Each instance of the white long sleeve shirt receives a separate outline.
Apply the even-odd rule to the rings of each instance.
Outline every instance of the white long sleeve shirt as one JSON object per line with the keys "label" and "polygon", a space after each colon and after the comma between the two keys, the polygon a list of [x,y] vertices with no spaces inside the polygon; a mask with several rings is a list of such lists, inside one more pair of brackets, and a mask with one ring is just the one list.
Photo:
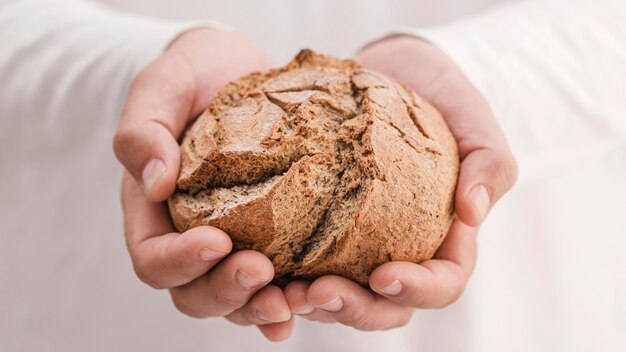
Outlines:
{"label": "white long sleeve shirt", "polygon": [[[158,351],[163,350],[210,351],[613,351],[624,350],[626,278],[626,100],[626,2],[618,0],[534,0],[501,4],[495,9],[484,9],[496,1],[357,0],[197,1],[176,2],[167,0],[105,1],[117,10],[97,2],[70,0],[0,0],[0,351]],[[390,331],[367,333],[338,325],[325,325],[297,319],[294,336],[285,343],[269,344],[252,328],[235,326],[223,319],[193,320],[175,311],[166,292],[149,289],[134,277],[122,237],[122,218],[118,199],[121,170],[111,151],[111,141],[132,77],[159,54],[174,37],[191,26],[210,24],[211,19],[249,34],[280,65],[302,47],[346,57],[363,43],[390,28],[426,37],[448,53],[486,97],[503,127],[520,164],[520,181],[495,208],[481,230],[478,265],[462,299],[443,310],[418,311],[408,326]]]}

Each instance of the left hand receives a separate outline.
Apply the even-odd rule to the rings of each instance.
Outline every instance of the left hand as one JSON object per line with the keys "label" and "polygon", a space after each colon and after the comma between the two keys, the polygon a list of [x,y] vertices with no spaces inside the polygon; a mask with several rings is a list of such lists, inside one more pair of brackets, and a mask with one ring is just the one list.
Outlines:
{"label": "left hand", "polygon": [[325,322],[337,322],[362,330],[382,330],[402,326],[408,323],[415,309],[440,308],[449,305],[460,297],[475,265],[477,228],[472,228],[455,219],[446,238],[433,259],[418,264],[407,262],[392,262],[384,264],[374,270],[369,279],[370,291],[354,282],[340,276],[330,275],[319,278],[312,283],[301,281],[294,281],[285,287],[285,296],[292,312],[310,320]]}
{"label": "left hand", "polygon": [[475,266],[478,228],[495,202],[513,186],[517,176],[517,167],[504,136],[484,98],[469,82],[458,67],[439,49],[430,43],[414,37],[400,36],[379,41],[365,48],[356,59],[363,66],[386,74],[408,85],[437,108],[441,112],[457,142],[461,159],[460,172],[455,199],[456,215],[445,240],[433,258],[419,264],[407,262],[392,262],[381,265],[372,272],[369,281],[370,291],[341,276],[324,276],[311,283],[300,281],[290,283],[285,289],[285,296],[292,312],[311,320],[326,322],[337,322],[363,330],[382,330],[405,325],[410,319],[415,308],[442,308],[452,303],[460,297]]}

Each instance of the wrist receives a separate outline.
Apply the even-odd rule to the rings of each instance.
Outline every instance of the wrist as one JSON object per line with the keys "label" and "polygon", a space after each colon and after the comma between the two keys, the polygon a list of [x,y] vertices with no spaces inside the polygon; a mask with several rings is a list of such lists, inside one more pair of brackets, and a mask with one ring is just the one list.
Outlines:
{"label": "wrist", "polygon": [[375,50],[381,47],[394,47],[402,50],[414,46],[425,45],[423,44],[433,45],[421,38],[413,35],[399,33],[401,34],[392,34],[376,40],[371,42],[364,46],[361,52],[364,52],[371,49]]}
{"label": "wrist", "polygon": [[191,113],[195,115],[203,110],[221,87],[234,80],[246,74],[256,71],[262,71],[270,68],[269,61],[261,50],[250,39],[238,32],[207,27],[200,27],[191,29],[180,34],[171,44],[160,58],[162,69],[168,71],[173,82],[184,82],[185,86],[194,97]]}
{"label": "wrist", "polygon": [[435,45],[419,37],[401,34],[388,37],[372,43],[363,49],[356,59],[363,67],[381,72],[410,86],[425,98],[430,98],[433,84],[440,85],[451,77],[458,75],[458,68],[448,57],[444,52]]}
{"label": "wrist", "polygon": [[193,42],[200,40],[205,40],[211,36],[224,31],[209,27],[193,27],[185,30],[181,32],[176,36],[172,39],[165,49],[165,51],[169,51],[174,47],[181,45],[182,43]]}

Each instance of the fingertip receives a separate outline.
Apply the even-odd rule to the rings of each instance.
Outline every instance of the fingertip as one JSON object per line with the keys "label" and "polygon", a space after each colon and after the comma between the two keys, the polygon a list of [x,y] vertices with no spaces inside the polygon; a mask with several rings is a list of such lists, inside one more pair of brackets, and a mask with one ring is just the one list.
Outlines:
{"label": "fingertip", "polygon": [[290,320],[284,322],[264,325],[258,327],[261,332],[269,341],[274,342],[280,342],[288,339],[291,335],[293,331],[294,321],[292,317]]}
{"label": "fingertip", "polygon": [[131,252],[136,273],[142,281],[155,288],[168,288],[185,284],[205,273],[212,268],[221,260],[229,254],[232,248],[232,244],[229,237],[221,230],[207,226],[190,229],[182,234],[174,232],[150,238],[144,241]]}
{"label": "fingertip", "polygon": [[265,287],[255,296],[253,305],[256,306],[258,314],[260,319],[272,323],[276,323],[288,321],[292,315],[285,297],[282,290],[278,287],[274,285],[269,285]]}
{"label": "fingertip", "polygon": [[230,259],[238,269],[237,270],[255,278],[268,282],[272,280],[274,276],[274,268],[272,262],[266,256],[259,252],[251,250],[243,250],[232,254]]}
{"label": "fingertip", "polygon": [[327,275],[315,280],[310,286],[307,292],[307,302],[317,308],[319,308],[329,312],[338,312],[343,308],[344,302],[344,295],[351,291],[358,290],[363,288],[357,284],[343,277],[334,275]]}
{"label": "fingertip", "polygon": [[166,199],[174,192],[180,166],[180,149],[177,141],[165,124],[153,119],[142,120],[148,112],[139,112],[134,109],[127,109],[118,128],[114,137],[113,148],[116,156],[141,187],[145,196],[153,202],[160,202]]}
{"label": "fingertip", "polygon": [[456,300],[462,293],[470,273],[467,269],[452,260],[442,259],[434,259],[417,264],[409,262],[403,262],[389,263],[376,269],[370,277],[370,287],[376,292],[393,302],[417,308],[439,308],[447,306]]}
{"label": "fingertip", "polygon": [[167,200],[175,191],[176,187],[176,180],[168,179],[168,175],[163,175],[156,181],[147,187],[144,182],[142,188],[147,199],[155,203],[163,202]]}
{"label": "fingertip", "polygon": [[317,279],[310,284],[308,289],[306,293],[306,299],[308,303],[314,306],[320,305],[335,297],[336,295],[333,291],[334,281],[335,281],[333,277],[329,275],[330,276],[324,276]]}
{"label": "fingertip", "polygon": [[302,315],[306,315],[312,313],[315,309],[315,307],[309,304],[308,304],[306,296],[307,296],[307,291],[310,285],[311,284],[305,281],[299,280],[290,283],[285,287],[284,294],[290,309],[293,314]]}
{"label": "fingertip", "polygon": [[487,216],[493,206],[516,182],[518,171],[516,160],[505,145],[499,149],[485,148],[476,150],[467,155],[461,165],[455,201],[456,214],[463,223],[473,227],[479,226]]}
{"label": "fingertip", "polygon": [[193,245],[196,247],[196,250],[201,251],[204,249],[208,249],[215,252],[224,254],[224,256],[231,252],[233,244],[229,236],[223,231],[217,228],[210,226],[200,226],[188,230],[182,234],[182,238],[190,241],[194,241]]}
{"label": "fingertip", "polygon": [[475,152],[464,160],[462,164],[456,191],[455,202],[455,212],[460,221],[470,226],[475,227],[480,225],[487,214],[491,206],[491,192],[489,185],[485,179],[485,168],[482,164],[482,158],[487,156],[476,155],[480,152]]}
{"label": "fingertip", "polygon": [[490,200],[488,194],[485,196],[485,185],[478,185],[467,187],[468,189],[457,193],[455,201],[456,214],[460,221],[469,226],[474,227],[479,227],[489,211],[490,205]]}
{"label": "fingertip", "polygon": [[370,276],[369,281],[370,288],[377,293],[387,297],[392,297],[401,295],[404,293],[408,278],[406,273],[414,272],[416,268],[419,269],[418,265],[408,262],[399,261],[386,263],[380,266],[373,271]]}
{"label": "fingertip", "polygon": [[474,214],[480,223],[483,221],[490,209],[492,202],[490,193],[485,185],[479,184],[472,187],[468,194],[468,196],[473,207]]}
{"label": "fingertip", "polygon": [[164,149],[176,149],[175,151],[169,150],[162,151],[165,155],[149,160],[142,171],[142,188],[146,197],[153,202],[161,202],[166,200],[176,191],[176,184],[180,167],[180,153],[178,148],[178,144]]}
{"label": "fingertip", "polygon": [[[388,263],[374,271],[370,279],[370,283],[372,290],[394,302],[415,307],[426,308],[430,308],[430,302],[436,300],[433,284],[434,277],[431,270],[422,265],[409,262],[396,262],[394,263]],[[428,264],[431,261],[427,261],[422,264]]]}

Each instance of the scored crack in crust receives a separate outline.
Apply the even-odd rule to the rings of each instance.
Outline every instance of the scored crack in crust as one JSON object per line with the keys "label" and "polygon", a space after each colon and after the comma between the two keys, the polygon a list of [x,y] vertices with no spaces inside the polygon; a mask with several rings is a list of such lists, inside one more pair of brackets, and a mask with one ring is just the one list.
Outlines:
{"label": "scored crack in crust", "polygon": [[285,67],[265,73],[253,73],[227,85],[189,130],[182,142],[182,163],[176,192],[168,201],[171,216],[177,229],[181,232],[196,226],[209,225],[220,228],[231,236],[235,249],[250,249],[262,252],[272,260],[275,268],[275,283],[282,284],[295,278],[311,279],[328,274],[342,275],[366,286],[370,272],[379,265],[392,260],[419,262],[431,258],[445,237],[453,216],[453,202],[459,164],[457,146],[443,119],[435,109],[408,88],[381,74],[361,68],[354,62],[316,54],[304,49]]}

